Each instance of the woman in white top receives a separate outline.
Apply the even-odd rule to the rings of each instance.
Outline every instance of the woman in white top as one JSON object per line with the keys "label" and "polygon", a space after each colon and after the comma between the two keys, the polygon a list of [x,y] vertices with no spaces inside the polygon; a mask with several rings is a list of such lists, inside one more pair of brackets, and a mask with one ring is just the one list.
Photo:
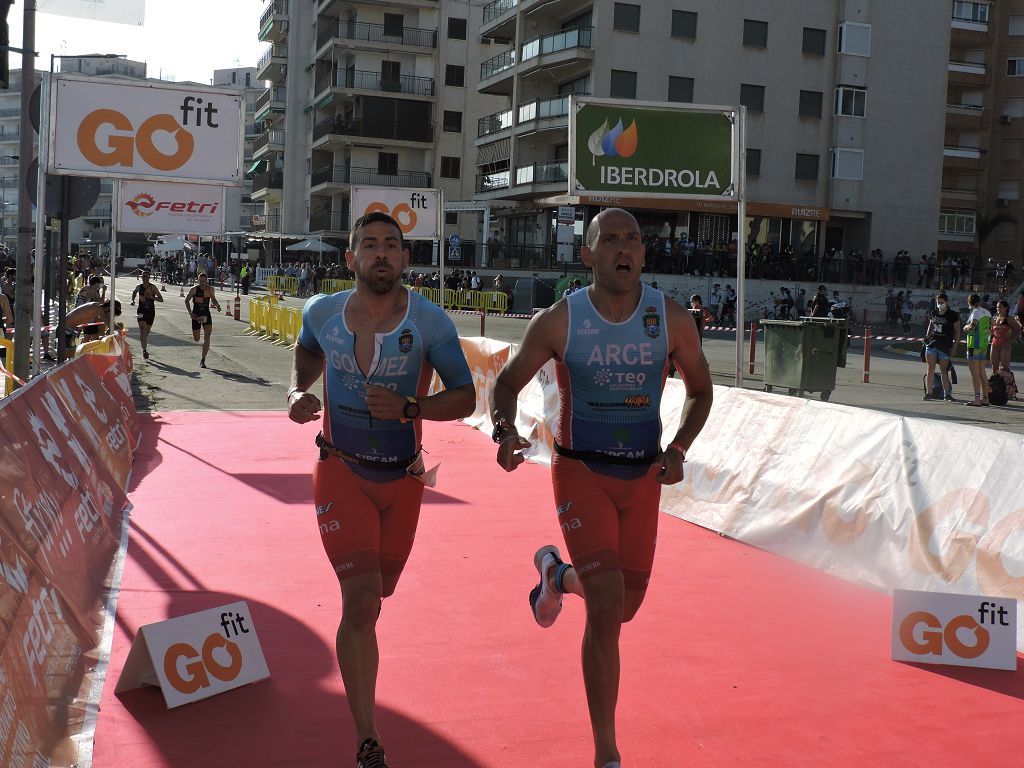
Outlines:
{"label": "woman in white top", "polygon": [[987,364],[991,313],[981,305],[981,297],[973,292],[968,298],[970,313],[963,330],[967,341],[967,359],[972,378],[975,396],[973,401],[965,402],[966,406],[986,406],[990,405],[988,397]]}

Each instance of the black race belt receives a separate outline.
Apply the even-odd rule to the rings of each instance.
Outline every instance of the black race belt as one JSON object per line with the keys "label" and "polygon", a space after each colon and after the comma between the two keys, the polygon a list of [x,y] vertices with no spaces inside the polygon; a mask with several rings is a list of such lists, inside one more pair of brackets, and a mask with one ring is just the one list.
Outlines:
{"label": "black race belt", "polygon": [[316,437],[316,445],[324,452],[332,456],[357,465],[377,469],[406,469],[417,460],[419,453],[409,458],[395,461],[378,461],[364,458],[342,451],[325,439],[321,431]]}
{"label": "black race belt", "polygon": [[631,457],[621,456],[595,451],[579,451],[564,447],[554,441],[554,448],[556,453],[565,457],[585,462],[593,462],[617,465],[634,466],[649,466],[654,463],[656,457]]}

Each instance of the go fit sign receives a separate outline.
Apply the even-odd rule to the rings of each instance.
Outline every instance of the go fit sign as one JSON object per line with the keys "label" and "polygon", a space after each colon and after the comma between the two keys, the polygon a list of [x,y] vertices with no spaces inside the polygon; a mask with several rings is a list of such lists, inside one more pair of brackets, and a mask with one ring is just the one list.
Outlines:
{"label": "go fit sign", "polygon": [[241,184],[244,98],[237,89],[220,89],[140,82],[126,82],[61,75],[54,77],[51,93],[49,173],[140,179],[191,181],[225,185]]}
{"label": "go fit sign", "polygon": [[132,647],[116,688],[117,693],[146,684],[158,684],[169,708],[206,698],[270,676],[247,604],[243,601],[141,627]]}
{"label": "go fit sign", "polygon": [[1012,670],[1017,669],[1016,640],[1016,600],[1006,598],[899,590],[894,590],[891,653],[893,660],[913,662]]}

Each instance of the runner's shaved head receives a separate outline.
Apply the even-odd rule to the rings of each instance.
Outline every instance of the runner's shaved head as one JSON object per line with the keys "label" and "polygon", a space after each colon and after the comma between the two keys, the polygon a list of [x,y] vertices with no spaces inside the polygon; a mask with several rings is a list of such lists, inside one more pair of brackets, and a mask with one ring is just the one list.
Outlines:
{"label": "runner's shaved head", "polygon": [[619,214],[629,217],[633,222],[634,226],[639,230],[639,226],[631,213],[621,208],[606,208],[593,217],[588,227],[585,241],[588,247],[595,248],[600,232],[600,221],[607,216]]}

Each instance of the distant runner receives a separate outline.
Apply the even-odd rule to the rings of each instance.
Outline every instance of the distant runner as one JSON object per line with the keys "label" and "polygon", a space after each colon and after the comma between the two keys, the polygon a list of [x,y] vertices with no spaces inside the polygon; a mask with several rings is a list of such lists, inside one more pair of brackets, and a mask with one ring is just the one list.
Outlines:
{"label": "distant runner", "polygon": [[162,294],[156,286],[150,282],[151,272],[147,269],[141,273],[142,283],[133,290],[131,301],[131,305],[135,305],[138,296],[137,318],[140,331],[140,340],[144,359],[150,359],[147,346],[149,334],[155,320],[155,302],[163,302]]}
{"label": "distant runner", "polygon": [[198,274],[199,284],[192,287],[186,297],[185,304],[192,320],[193,339],[198,343],[200,328],[204,329],[203,350],[200,365],[201,369],[207,367],[205,361],[210,349],[212,330],[212,315],[210,311],[211,304],[220,312],[221,306],[215,297],[213,288],[209,283],[206,271]]}

